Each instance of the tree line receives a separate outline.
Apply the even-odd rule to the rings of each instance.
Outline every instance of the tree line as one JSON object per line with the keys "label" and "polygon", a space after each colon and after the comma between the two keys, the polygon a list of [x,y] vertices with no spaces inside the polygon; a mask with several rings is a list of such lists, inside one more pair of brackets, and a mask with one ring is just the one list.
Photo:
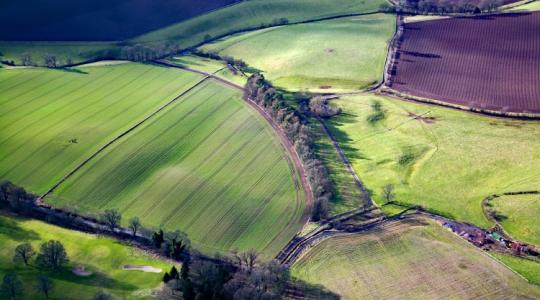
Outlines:
{"label": "tree line", "polygon": [[[310,183],[315,201],[314,207],[312,213],[312,220],[318,221],[327,217],[329,210],[329,202],[333,195],[333,188],[327,168],[324,164],[317,156],[314,143],[314,133],[307,123],[306,116],[297,110],[285,101],[283,94],[275,89],[261,74],[253,74],[247,81],[244,91],[244,95],[247,99],[251,99],[264,109],[283,130],[288,139],[293,143],[298,154],[303,163],[307,177]],[[313,107],[328,105],[326,101],[316,100]],[[321,108],[320,110],[326,115],[330,110]],[[302,109],[308,111],[310,108]]]}
{"label": "tree line", "polygon": [[499,6],[504,4],[504,0],[480,0],[476,1],[464,0],[453,1],[445,0],[400,0],[398,7],[396,9],[397,12],[412,13],[430,13],[434,14],[455,13],[468,13],[475,14],[483,12],[492,12],[497,10]]}

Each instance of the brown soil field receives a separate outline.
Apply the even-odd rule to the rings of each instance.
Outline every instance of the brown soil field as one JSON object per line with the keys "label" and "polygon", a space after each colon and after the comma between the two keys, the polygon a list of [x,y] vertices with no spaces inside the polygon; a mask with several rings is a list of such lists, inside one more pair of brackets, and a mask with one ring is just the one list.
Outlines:
{"label": "brown soil field", "polygon": [[396,60],[390,70],[391,74],[386,84],[393,89],[414,96],[442,101],[450,104],[469,107],[479,110],[528,114],[540,114],[540,11],[535,13],[507,14],[492,16],[454,18],[404,24],[403,34],[397,44]]}

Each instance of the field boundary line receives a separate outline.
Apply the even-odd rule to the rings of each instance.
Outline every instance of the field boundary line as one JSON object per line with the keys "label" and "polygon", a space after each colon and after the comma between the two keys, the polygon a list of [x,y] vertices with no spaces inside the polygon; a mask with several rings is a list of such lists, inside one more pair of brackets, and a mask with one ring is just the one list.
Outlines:
{"label": "field boundary line", "polygon": [[48,190],[40,197],[38,199],[40,203],[43,199],[50,194],[64,182],[93,159],[110,146],[115,143],[122,138],[142,125],[147,121],[152,118],[171,105],[188,93],[200,85],[207,80],[210,76],[205,76],[200,80],[192,86],[186,90],[182,92],[171,100],[164,104],[141,120],[124,131],[119,134],[115,137],[99,148],[67,174],[63,177]]}
{"label": "field boundary line", "polygon": [[510,119],[535,120],[540,120],[540,113],[530,113],[508,112],[486,109],[476,108],[452,103],[440,100],[420,97],[401,92],[385,85],[383,85],[377,90],[372,92],[375,94],[385,96],[404,101],[413,102],[448,108],[460,110],[471,113],[478,114],[490,117],[496,117]]}

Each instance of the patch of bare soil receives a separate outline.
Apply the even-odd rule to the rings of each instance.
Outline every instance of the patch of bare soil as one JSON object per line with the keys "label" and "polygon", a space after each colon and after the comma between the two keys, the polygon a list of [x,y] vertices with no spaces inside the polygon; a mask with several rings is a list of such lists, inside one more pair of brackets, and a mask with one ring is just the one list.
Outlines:
{"label": "patch of bare soil", "polygon": [[432,124],[436,122],[437,120],[437,118],[432,116],[418,115],[411,112],[408,112],[408,116],[415,119],[425,123],[428,124]]}
{"label": "patch of bare soil", "polygon": [[329,85],[323,85],[318,87],[321,89],[330,89],[333,87]]}
{"label": "patch of bare soil", "polygon": [[75,267],[74,267],[72,271],[76,276],[83,277],[87,277],[92,275],[93,273],[94,272],[87,271],[85,268],[85,266],[79,265]]}
{"label": "patch of bare soil", "polygon": [[335,49],[333,48],[327,48],[323,50],[327,53],[331,53],[335,52]]}
{"label": "patch of bare soil", "polygon": [[161,273],[162,271],[162,269],[156,268],[151,266],[133,265],[124,265],[123,268],[123,270],[133,270],[146,272],[151,273]]}

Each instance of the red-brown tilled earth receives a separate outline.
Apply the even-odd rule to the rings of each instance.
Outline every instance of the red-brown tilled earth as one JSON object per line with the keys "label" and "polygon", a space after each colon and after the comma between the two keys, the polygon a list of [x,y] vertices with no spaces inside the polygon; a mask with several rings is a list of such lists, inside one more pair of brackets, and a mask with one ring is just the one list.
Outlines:
{"label": "red-brown tilled earth", "polygon": [[508,14],[496,16],[445,19],[441,20],[406,23],[393,69],[393,75],[387,83],[392,88],[412,95],[480,109],[522,113],[540,113],[540,12],[522,14]]}

